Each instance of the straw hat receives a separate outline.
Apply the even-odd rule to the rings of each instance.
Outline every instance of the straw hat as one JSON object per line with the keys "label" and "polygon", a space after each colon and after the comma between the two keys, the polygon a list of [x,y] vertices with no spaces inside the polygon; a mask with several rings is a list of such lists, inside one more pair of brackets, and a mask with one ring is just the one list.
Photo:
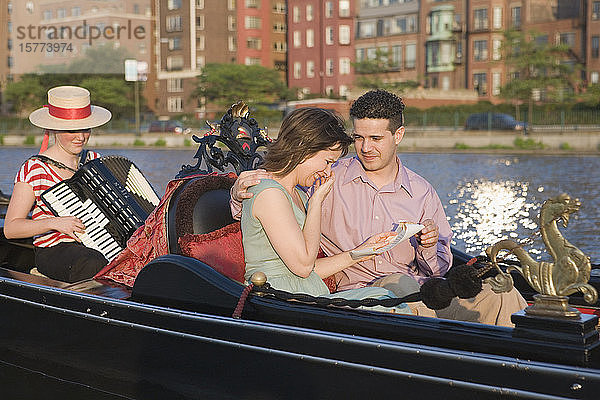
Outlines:
{"label": "straw hat", "polygon": [[56,130],[72,130],[93,128],[104,124],[111,119],[111,113],[103,107],[90,105],[90,92],[82,87],[72,86],[60,86],[48,90],[48,105],[32,112],[29,117],[32,124],[45,129]]}

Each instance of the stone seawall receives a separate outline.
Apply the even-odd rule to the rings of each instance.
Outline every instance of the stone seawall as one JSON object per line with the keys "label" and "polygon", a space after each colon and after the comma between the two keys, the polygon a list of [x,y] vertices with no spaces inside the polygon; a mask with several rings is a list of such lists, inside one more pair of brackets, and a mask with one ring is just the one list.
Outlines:
{"label": "stone seawall", "polygon": [[[457,131],[421,131],[408,127],[400,145],[400,149],[411,150],[461,149],[466,150],[500,150],[513,148],[518,150],[523,147],[515,146],[515,140],[530,141],[543,144],[543,150],[553,151],[564,150],[591,152],[600,152],[600,132],[570,131],[562,133],[541,133],[533,132],[528,135],[509,133],[502,131],[479,132]],[[196,148],[196,144],[189,135],[155,134],[144,133],[140,137],[133,134],[115,134],[93,133],[87,147],[92,148],[118,147],[187,148]],[[40,146],[42,135],[35,135],[35,144],[26,144],[26,137],[21,135],[3,135],[0,140],[0,144],[4,146]]]}

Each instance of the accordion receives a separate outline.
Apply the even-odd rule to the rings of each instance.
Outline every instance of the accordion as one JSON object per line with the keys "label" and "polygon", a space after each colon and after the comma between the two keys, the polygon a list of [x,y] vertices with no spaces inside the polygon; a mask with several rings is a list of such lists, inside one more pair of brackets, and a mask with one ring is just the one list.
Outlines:
{"label": "accordion", "polygon": [[156,193],[138,168],[129,159],[119,156],[105,156],[84,163],[72,177],[61,182],[41,193],[41,198],[55,216],[76,216],[86,225],[85,233],[78,235],[83,245],[98,250],[109,262],[126,246],[126,242],[158,204],[159,199]]}

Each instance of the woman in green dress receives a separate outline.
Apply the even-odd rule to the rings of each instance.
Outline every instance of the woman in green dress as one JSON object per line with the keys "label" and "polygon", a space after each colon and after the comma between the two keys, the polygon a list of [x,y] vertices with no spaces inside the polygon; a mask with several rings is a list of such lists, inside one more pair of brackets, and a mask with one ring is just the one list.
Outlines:
{"label": "woman in green dress", "polygon": [[[332,164],[341,156],[346,155],[352,140],[346,133],[342,120],[332,112],[317,108],[302,108],[294,111],[284,119],[277,139],[268,148],[262,168],[271,173],[274,179],[261,179],[260,183],[247,189],[254,195],[242,202],[241,224],[246,266],[245,278],[249,279],[254,272],[261,271],[265,273],[271,286],[285,291],[321,296],[342,297],[350,299],[395,297],[389,290],[377,287],[368,287],[339,292],[331,296],[322,278],[328,277],[356,263],[348,251],[329,257],[317,258],[320,244],[320,223],[322,202],[331,189],[335,178],[331,170]],[[353,250],[387,244],[394,233],[388,232],[373,236]],[[410,310],[405,304],[393,308],[394,312],[410,314]],[[301,188],[310,188],[310,199]],[[375,307],[382,311],[393,311],[383,307]]]}

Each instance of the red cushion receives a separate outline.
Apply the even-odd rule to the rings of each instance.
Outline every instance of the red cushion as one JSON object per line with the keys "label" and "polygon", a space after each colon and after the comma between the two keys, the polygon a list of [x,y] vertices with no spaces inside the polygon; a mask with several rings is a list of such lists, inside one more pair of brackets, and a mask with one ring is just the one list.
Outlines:
{"label": "red cushion", "polygon": [[207,264],[217,271],[228,277],[241,283],[244,282],[245,265],[240,226],[240,222],[235,222],[218,230],[204,234],[187,234],[179,238],[179,244],[182,254],[186,256],[195,258]]}

